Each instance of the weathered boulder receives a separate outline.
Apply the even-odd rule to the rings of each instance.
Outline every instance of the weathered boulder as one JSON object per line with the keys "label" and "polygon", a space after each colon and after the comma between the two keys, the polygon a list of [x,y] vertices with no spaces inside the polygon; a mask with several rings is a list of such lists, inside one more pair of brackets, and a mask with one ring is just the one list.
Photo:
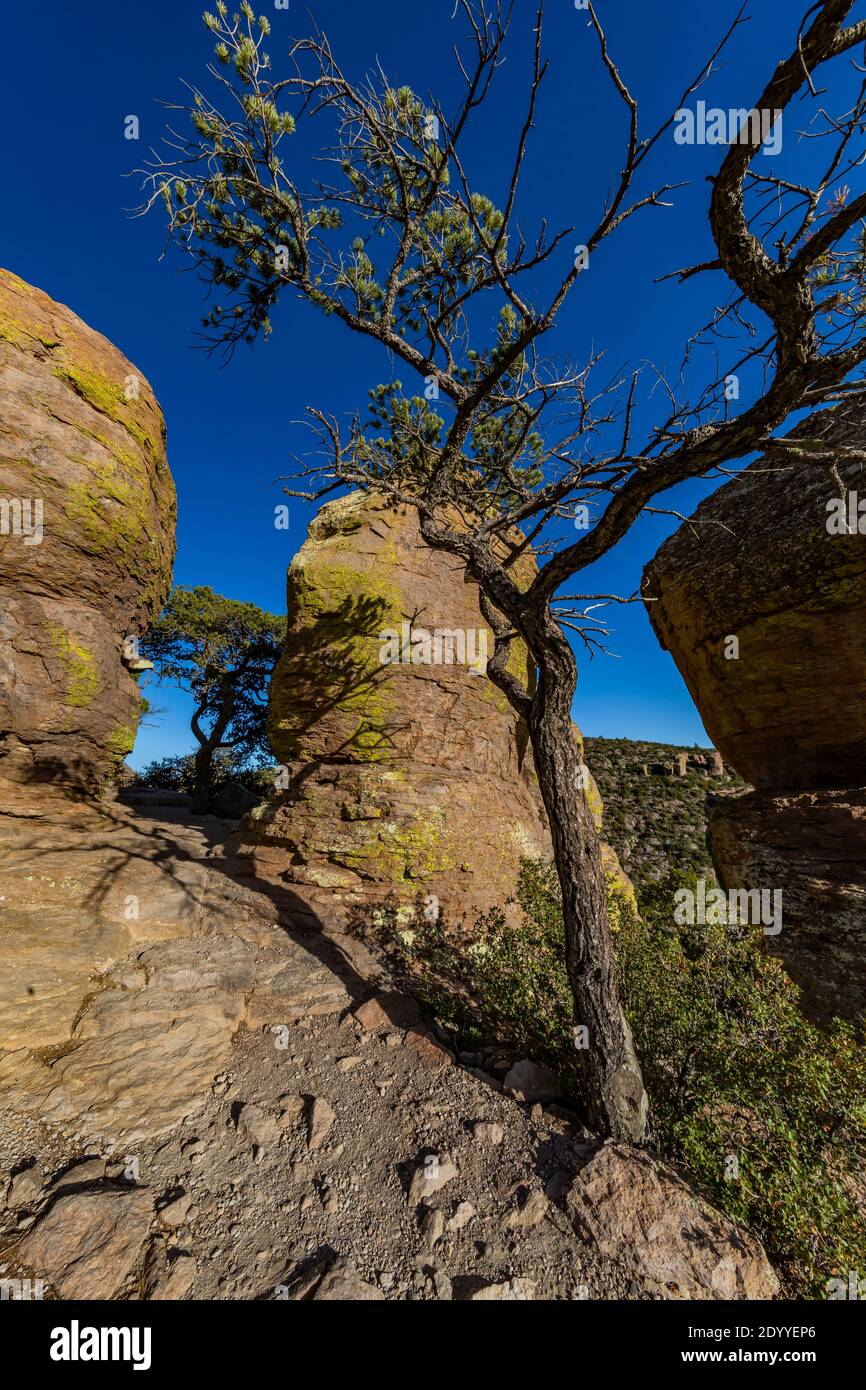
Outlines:
{"label": "weathered boulder", "polygon": [[553,1100],[559,1098],[560,1090],[555,1074],[548,1068],[527,1059],[521,1059],[510,1069],[504,1079],[503,1086],[506,1091],[520,1094],[527,1103]]}
{"label": "weathered boulder", "polygon": [[855,1019],[866,1003],[866,788],[821,790],[784,794],[754,792],[741,796],[720,796],[711,800],[708,819],[708,840],[714,862],[720,867],[726,888],[780,886],[783,891],[783,922],[781,935],[769,943],[782,954],[788,972],[801,988],[803,1005],[812,1016],[825,1021],[835,1014]]}
{"label": "weathered boulder", "polygon": [[25,1266],[46,1277],[61,1298],[75,1300],[101,1300],[130,1297],[133,1291],[132,1284],[142,1270],[153,1214],[153,1199],[145,1190],[102,1189],[61,1197],[26,1235],[16,1251],[16,1258]]}
{"label": "weathered boulder", "polygon": [[240,783],[228,782],[219,786],[214,794],[211,805],[211,809],[214,814],[225,819],[239,819],[247,812],[257,805],[261,798]]}
{"label": "weathered boulder", "polygon": [[312,1297],[317,1301],[384,1301],[385,1296],[379,1289],[363,1280],[355,1269],[348,1261],[339,1260],[325,1276]]}
{"label": "weathered boulder", "polygon": [[[788,435],[788,450],[760,460],[698,507],[694,517],[665,543],[644,573],[644,590],[651,622],[682,673],[709,731],[724,756],[757,791],[714,803],[708,838],[723,887],[783,890],[783,929],[769,944],[782,955],[803,990],[804,1005],[819,1018],[834,1012],[853,1017],[866,1007],[866,818],[863,813],[866,778],[866,523],[841,534],[828,507],[841,500],[846,518],[865,490],[863,466],[844,452],[844,445],[863,447],[864,407],[853,402],[811,416]],[[829,448],[827,463],[797,461],[796,448],[804,438]]]}
{"label": "weathered boulder", "polygon": [[118,350],[66,308],[9,272],[0,270],[0,780],[15,783],[47,780],[93,792],[106,782],[132,747],[141,706],[138,690],[128,666],[135,653],[126,640],[141,635],[160,610],[169,589],[174,549],[175,492],[166,461],[164,420],[150,386]]}
{"label": "weathered boulder", "polygon": [[[680,669],[716,747],[743,778],[758,788],[789,789],[866,785],[866,534],[829,534],[827,503],[840,493],[829,466],[776,458],[758,460],[699,506],[692,518],[664,543],[645,571],[643,592],[655,632]],[[802,435],[831,445],[862,442],[866,421],[851,406],[822,412],[791,433],[793,446]],[[840,456],[834,459],[843,487],[866,495],[866,474],[861,463]]]}
{"label": "weathered boulder", "polygon": [[[514,890],[520,857],[548,852],[549,836],[525,727],[484,672],[494,639],[480,617],[477,586],[467,582],[458,559],[430,549],[421,538],[414,512],[391,508],[381,499],[354,494],[326,505],[312,522],[308,538],[288,569],[288,643],[270,686],[270,738],[288,787],[249,814],[243,827],[244,851],[256,861],[257,870],[327,895],[328,914],[393,901],[408,911],[418,905],[464,921],[505,900]],[[517,644],[512,659],[524,682],[531,679],[526,650]],[[590,777],[585,793],[600,817],[600,797]],[[610,872],[622,874],[610,850]]]}
{"label": "weathered boulder", "polygon": [[274,923],[280,911],[265,897],[235,886],[206,862],[207,846],[194,826],[147,822],[111,803],[49,798],[45,815],[0,814],[0,1084],[0,1111],[40,1117],[46,1124],[80,1123],[122,1153],[142,1137],[167,1132],[202,1109],[215,1074],[230,1061],[233,1039],[240,1028],[255,1029],[344,1012],[351,1001],[342,981]]}
{"label": "weathered boulder", "polygon": [[779,1293],[779,1282],[759,1242],[696,1196],[674,1172],[645,1153],[618,1143],[607,1143],[580,1172],[567,1195],[568,1210],[577,1231],[602,1255],[625,1261],[632,1276],[641,1282],[652,1295],[668,1299],[771,1299]]}

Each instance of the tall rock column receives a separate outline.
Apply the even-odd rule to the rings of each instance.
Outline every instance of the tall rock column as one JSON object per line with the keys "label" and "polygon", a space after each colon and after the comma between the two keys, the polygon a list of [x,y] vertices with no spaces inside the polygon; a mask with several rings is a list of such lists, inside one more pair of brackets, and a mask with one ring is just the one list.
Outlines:
{"label": "tall rock column", "polygon": [[[494,643],[480,616],[478,593],[457,559],[429,548],[422,539],[414,512],[359,493],[324,505],[288,572],[288,632],[285,653],[273,676],[270,697],[270,739],[288,785],[248,817],[243,830],[244,849],[260,869],[303,888],[303,897],[331,916],[391,901],[408,909],[439,906],[450,920],[472,921],[479,912],[503,904],[514,891],[520,857],[550,853],[549,836],[525,727],[483,670]],[[533,678],[525,648],[515,643],[514,670],[526,684]],[[609,871],[622,874],[611,850]],[[598,798],[593,783],[586,794]]]}
{"label": "tall rock column", "polygon": [[[271,680],[269,732],[273,751],[290,778],[290,786],[248,818],[259,859],[277,864],[288,881],[326,890],[326,900],[347,906],[390,900],[410,905],[430,897],[460,917],[502,902],[513,888],[520,854],[540,852],[546,836],[525,736],[504,696],[485,678],[483,656],[491,637],[481,621],[476,587],[465,582],[459,561],[427,548],[408,509],[391,510],[382,500],[354,494],[323,506],[288,572],[288,633],[285,653]],[[419,642],[405,642],[407,627]]]}
{"label": "tall rock column", "polygon": [[[859,526],[846,534],[836,519],[866,499],[866,469],[843,452],[846,445],[862,449],[866,440],[866,408],[852,402],[814,415],[789,435],[791,452],[761,459],[707,500],[661,548],[643,576],[650,622],[682,673],[711,737],[725,758],[755,789],[739,797],[719,797],[709,812],[709,842],[721,881],[726,888],[780,888],[783,892],[783,928],[771,942],[803,990],[804,1003],[820,1018],[837,1013],[853,1017],[866,1008],[866,505]],[[796,446],[804,437],[830,447],[827,465],[796,460]]]}
{"label": "tall rock column", "polygon": [[89,793],[97,792],[132,748],[140,711],[140,696],[129,667],[134,664],[134,645],[127,640],[142,635],[168,596],[174,552],[175,491],[166,460],[164,419],[149,384],[116,348],[67,309],[8,271],[0,271],[0,783],[50,782]]}

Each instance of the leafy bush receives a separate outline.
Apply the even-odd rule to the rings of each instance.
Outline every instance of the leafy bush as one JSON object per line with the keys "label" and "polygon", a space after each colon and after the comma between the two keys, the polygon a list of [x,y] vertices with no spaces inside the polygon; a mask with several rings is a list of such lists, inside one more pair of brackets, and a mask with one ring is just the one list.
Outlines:
{"label": "leafy bush", "polygon": [[193,786],[194,768],[194,754],[163,757],[148,764],[136,775],[135,785],[155,790],[191,792]]}
{"label": "leafy bush", "polygon": [[[242,785],[252,792],[263,797],[273,788],[275,772],[274,766],[264,765],[257,761],[240,760],[229,753],[218,752],[214,757],[213,764],[212,791],[216,792],[220,787],[229,782]],[[157,790],[177,791],[191,794],[194,788],[195,770],[195,753],[170,756],[150,762],[136,776],[136,786]]]}
{"label": "leafy bush", "polygon": [[[790,1295],[825,1297],[827,1278],[866,1272],[866,1221],[862,1183],[866,1164],[866,1050],[852,1027],[837,1021],[824,1032],[802,1018],[797,991],[778,960],[766,953],[759,928],[674,925],[673,906],[676,889],[695,885],[687,874],[673,874],[640,893],[641,917],[617,896],[610,897],[625,1002],[652,1102],[656,1141],[663,1156],[680,1166],[719,1209],[759,1234]],[[518,897],[522,923],[496,911],[481,919],[470,937],[419,917],[406,929],[384,929],[393,964],[430,1008],[468,1041],[500,1041],[553,1066],[574,1091],[576,1080],[558,884],[553,869],[536,861],[523,861]]]}
{"label": "leafy bush", "polygon": [[674,876],[641,894],[642,921],[632,919],[620,937],[620,960],[629,1016],[646,1070],[661,1143],[728,1216],[758,1230],[791,1291],[822,1296],[828,1277],[847,1277],[848,1270],[866,1271],[866,1219],[862,1186],[866,1162],[866,1051],[854,1028],[837,1020],[824,1032],[804,1019],[798,1008],[799,993],[778,959],[766,953],[760,929],[717,926],[672,927],[672,900],[677,887],[695,887],[685,876]]}

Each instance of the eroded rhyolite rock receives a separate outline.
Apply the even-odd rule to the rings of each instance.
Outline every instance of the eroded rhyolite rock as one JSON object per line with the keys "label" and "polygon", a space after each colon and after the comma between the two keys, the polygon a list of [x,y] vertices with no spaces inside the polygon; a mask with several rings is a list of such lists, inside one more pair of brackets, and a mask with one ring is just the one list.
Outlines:
{"label": "eroded rhyolite rock", "polygon": [[[480,618],[476,587],[464,583],[459,562],[426,547],[410,514],[355,495],[325,506],[311,525],[309,538],[288,569],[288,643],[271,685],[270,737],[275,753],[291,772],[292,788],[248,817],[256,843],[282,849],[288,881],[326,889],[344,903],[366,903],[393,894],[404,903],[433,894],[451,911],[479,910],[507,897],[520,854],[537,851],[545,837],[525,736],[503,697],[468,659],[479,656],[490,637]],[[462,634],[464,661],[384,664],[379,660],[389,631],[401,633],[404,622],[429,632],[446,629]]]}
{"label": "eroded rhyolite rock", "polygon": [[92,791],[106,781],[132,748],[141,707],[137,687],[123,660],[125,639],[143,634],[160,609],[169,589],[174,550],[175,492],[166,461],[164,420],[149,384],[117,349],[65,307],[9,272],[0,270],[0,739],[0,780],[11,782],[49,781]]}
{"label": "eroded rhyolite rock", "polygon": [[354,1267],[348,1261],[342,1260],[337,1262],[320,1283],[312,1298],[317,1301],[384,1301],[384,1294],[374,1286],[363,1280]]}
{"label": "eroded rhyolite rock", "polygon": [[567,1195],[568,1208],[576,1229],[602,1253],[627,1262],[634,1276],[663,1298],[696,1299],[771,1299],[779,1293],[779,1283],[759,1242],[699,1199],[676,1174],[642,1152],[623,1144],[607,1143],[581,1171]]}
{"label": "eroded rhyolite rock", "polygon": [[[700,505],[692,519],[665,542],[644,573],[644,593],[652,625],[681,670],[715,745],[742,777],[758,788],[789,789],[866,785],[866,534],[830,535],[827,503],[839,495],[839,484],[828,466],[774,456],[760,460]],[[789,436],[794,447],[801,435],[827,446],[862,445],[866,421],[849,405],[815,415]],[[866,474],[861,463],[833,456],[842,487],[866,495]],[[738,657],[731,658],[730,636],[738,639]]]}
{"label": "eroded rhyolite rock", "polygon": [[152,1197],[144,1190],[97,1190],[58,1198],[16,1249],[16,1257],[22,1264],[47,1277],[60,1298],[77,1300],[110,1299],[133,1294],[127,1283],[140,1271],[153,1218]]}
{"label": "eroded rhyolite rock", "polygon": [[821,790],[777,795],[759,791],[740,796],[720,796],[709,803],[708,840],[714,861],[722,868],[727,888],[780,885],[783,891],[783,922],[781,934],[768,942],[784,956],[786,969],[801,988],[803,1002],[812,1016],[825,1021],[836,1014],[855,1019],[866,1003],[866,788]]}
{"label": "eroded rhyolite rock", "polygon": [[[487,1076],[450,1062],[444,1075],[419,1048],[424,1028],[404,999],[382,991],[378,972],[348,954],[350,937],[311,926],[302,903],[284,888],[265,896],[234,880],[207,826],[142,818],[117,804],[59,800],[41,816],[0,816],[0,897],[12,897],[31,918],[26,941],[14,945],[21,923],[0,909],[0,956],[15,958],[14,978],[0,971],[0,1241],[4,1279],[46,1281],[46,1296],[128,1298],[396,1300],[634,1298],[625,1237],[608,1256],[586,1242],[555,1208],[573,1180],[573,1164],[556,1141],[555,1113],[515,1103]],[[41,943],[39,906],[52,912],[64,897],[68,929],[83,945],[64,979],[55,922]],[[158,895],[158,914],[124,917],[128,897],[145,900]],[[63,1007],[49,1030],[53,971],[63,985]],[[122,870],[124,898],[106,891]],[[87,946],[100,966],[87,975]],[[114,918],[117,935],[106,937],[101,928]]]}
{"label": "eroded rhyolite rock", "polygon": [[[549,837],[526,730],[504,697],[484,675],[484,654],[493,655],[493,636],[481,620],[477,587],[466,581],[459,560],[430,549],[421,538],[414,511],[389,508],[382,500],[355,494],[326,505],[312,522],[308,538],[288,569],[288,644],[271,683],[270,738],[275,754],[289,771],[290,787],[248,815],[241,835],[258,871],[304,887],[305,894],[327,893],[329,913],[393,900],[408,911],[419,905],[464,921],[504,901],[513,893],[520,857],[549,853]],[[514,668],[524,682],[531,680],[525,648],[515,645]],[[630,888],[611,851],[607,851],[609,870],[626,892]],[[597,788],[589,777],[587,794],[599,819],[602,810]]]}
{"label": "eroded rhyolite rock", "polygon": [[[866,533],[841,531],[829,507],[839,502],[846,519],[866,490],[863,465],[845,455],[844,446],[863,447],[864,407],[853,402],[813,415],[788,436],[789,451],[759,460],[700,506],[692,519],[663,545],[643,577],[650,618],[663,645],[670,650],[720,751],[757,792],[719,799],[710,814],[709,835],[715,865],[724,888],[783,890],[783,931],[768,944],[782,955],[802,989],[805,1006],[819,1018],[836,1012],[853,1018],[866,1007],[866,818],[863,813],[866,778]],[[828,448],[828,463],[797,462],[796,447],[804,438]]]}
{"label": "eroded rhyolite rock", "polygon": [[215,1074],[228,1063],[238,1030],[287,1025],[300,1016],[323,1017],[341,1012],[350,1001],[343,982],[274,924],[275,905],[209,869],[199,831],[191,827],[155,828],[125,809],[104,803],[69,804],[51,802],[41,817],[0,816],[0,951],[6,967],[0,973],[0,1105],[59,1125],[74,1121],[119,1144],[167,1131],[202,1108]]}

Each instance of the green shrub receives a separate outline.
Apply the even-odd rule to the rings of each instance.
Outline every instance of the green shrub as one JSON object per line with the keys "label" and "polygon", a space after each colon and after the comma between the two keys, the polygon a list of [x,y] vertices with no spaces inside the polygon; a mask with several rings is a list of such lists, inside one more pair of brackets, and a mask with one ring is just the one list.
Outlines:
{"label": "green shrub", "polygon": [[[625,1002],[651,1099],[655,1142],[725,1214],[759,1234],[790,1295],[824,1297],[828,1278],[866,1273],[863,1176],[866,1171],[866,1051],[852,1027],[837,1021],[824,1032],[802,1018],[797,991],[778,960],[766,953],[760,928],[674,925],[674,893],[695,880],[680,872],[640,893],[641,917],[612,894],[610,903]],[[551,866],[524,860],[518,893],[521,922],[496,911],[481,919],[470,936],[419,916],[409,929],[383,929],[393,966],[440,1020],[455,1027],[466,1042],[500,1042],[554,1067],[574,1094],[577,1082],[571,1039],[571,999],[567,981],[558,883]]]}
{"label": "green shrub", "polygon": [[[273,766],[264,765],[259,761],[244,760],[224,751],[218,751],[214,757],[212,768],[212,790],[216,792],[226,782],[237,783],[263,798],[274,786],[275,770]],[[144,788],[192,793],[195,779],[194,767],[195,757],[194,752],[183,755],[168,756],[151,762],[136,774],[135,785]]]}
{"label": "green shrub", "polygon": [[684,874],[648,888],[640,897],[642,921],[633,917],[621,934],[620,959],[627,1009],[647,1075],[662,1149],[685,1168],[726,1214],[758,1231],[791,1292],[823,1296],[827,1279],[866,1269],[866,1217],[862,1184],[866,1170],[866,1049],[854,1028],[837,1020],[823,1032],[805,1019],[799,1011],[799,993],[778,959],[766,953],[760,929],[717,926],[672,927],[672,904],[678,887],[695,887]]}
{"label": "green shrub", "polygon": [[169,756],[151,762],[136,774],[135,785],[149,789],[188,792],[192,791],[194,779],[194,754]]}

